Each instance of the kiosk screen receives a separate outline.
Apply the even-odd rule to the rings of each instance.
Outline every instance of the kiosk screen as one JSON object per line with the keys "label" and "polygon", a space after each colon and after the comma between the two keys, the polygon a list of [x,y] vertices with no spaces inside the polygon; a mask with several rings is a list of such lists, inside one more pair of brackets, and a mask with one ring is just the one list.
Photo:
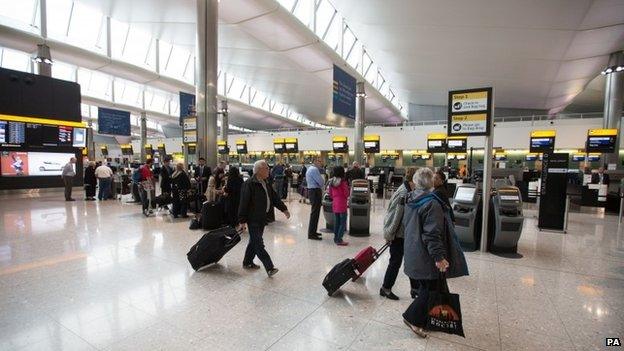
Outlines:
{"label": "kiosk screen", "polygon": [[458,187],[455,194],[454,200],[464,202],[473,202],[474,200],[475,190],[477,189],[470,187]]}

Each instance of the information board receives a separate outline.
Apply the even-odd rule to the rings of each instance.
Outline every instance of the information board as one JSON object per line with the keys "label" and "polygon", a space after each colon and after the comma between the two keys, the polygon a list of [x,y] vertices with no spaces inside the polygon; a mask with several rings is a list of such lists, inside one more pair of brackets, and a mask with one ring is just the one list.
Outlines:
{"label": "information board", "polygon": [[545,153],[543,156],[543,163],[541,177],[540,200],[538,224],[538,228],[542,229],[551,230],[564,231],[564,226],[565,208],[567,185],[567,176],[569,161],[569,153]]}
{"label": "information board", "polygon": [[448,96],[448,119],[447,132],[449,136],[469,136],[490,135],[490,126],[493,88],[489,87],[487,88],[482,88],[463,90],[449,91]]}
{"label": "information board", "polygon": [[131,134],[130,112],[100,107],[98,107],[98,133],[102,134],[122,136],[130,136]]}
{"label": "information board", "polygon": [[356,79],[334,64],[333,69],[333,94],[332,113],[340,115],[351,119],[355,119],[356,101]]}
{"label": "information board", "polygon": [[594,152],[611,153],[615,152],[616,147],[618,130],[616,129],[589,129],[586,144],[586,152]]}
{"label": "information board", "polygon": [[236,142],[236,150],[237,154],[247,154],[248,152],[247,148],[247,144],[246,140],[239,140],[237,141]]}
{"label": "information board", "polygon": [[467,138],[463,138],[449,137],[446,144],[446,148],[448,152],[459,153],[466,152],[467,150]]}

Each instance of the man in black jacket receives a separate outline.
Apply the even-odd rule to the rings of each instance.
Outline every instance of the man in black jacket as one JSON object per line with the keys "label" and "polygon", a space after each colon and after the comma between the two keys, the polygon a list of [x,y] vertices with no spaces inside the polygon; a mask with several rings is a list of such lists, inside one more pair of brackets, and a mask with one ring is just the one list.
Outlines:
{"label": "man in black jacket", "polygon": [[266,181],[269,176],[269,169],[268,164],[263,159],[254,163],[253,176],[243,184],[238,215],[241,229],[249,228],[250,239],[245,254],[243,262],[243,267],[247,269],[256,269],[261,268],[253,262],[254,257],[258,256],[265,268],[269,278],[278,272],[265,248],[263,241],[263,234],[268,212],[272,205],[276,207],[285,214],[286,218],[290,218],[290,214],[287,208],[273,189]]}
{"label": "man in black jacket", "polygon": [[591,183],[594,184],[601,184],[608,185],[610,184],[610,180],[609,175],[605,173],[605,169],[604,167],[600,167],[598,171],[598,173],[593,173],[591,179]]}
{"label": "man in black jacket", "polygon": [[352,168],[346,172],[346,177],[350,185],[353,180],[358,179],[366,179],[364,169],[360,168],[360,163],[356,161],[352,163]]}
{"label": "man in black jacket", "polygon": [[196,179],[199,187],[200,194],[206,192],[208,181],[211,175],[211,169],[206,164],[206,160],[203,158],[199,158],[198,162],[198,166],[194,169],[194,176]]}

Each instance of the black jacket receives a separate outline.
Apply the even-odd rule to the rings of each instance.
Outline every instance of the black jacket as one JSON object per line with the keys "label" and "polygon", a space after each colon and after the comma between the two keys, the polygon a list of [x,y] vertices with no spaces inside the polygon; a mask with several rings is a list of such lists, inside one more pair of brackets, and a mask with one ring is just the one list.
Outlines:
{"label": "black jacket", "polygon": [[171,183],[175,192],[185,192],[190,189],[191,185],[189,177],[187,173],[185,172],[181,172],[175,177],[171,177]]}
{"label": "black jacket", "polygon": [[[593,173],[591,179],[591,183],[594,184],[599,184],[600,182],[600,177],[598,173]],[[609,185],[610,181],[609,175],[605,173],[603,173],[603,180],[602,184]]]}
{"label": "black jacket", "polygon": [[[239,219],[239,223],[245,223],[265,226],[267,216],[267,205],[266,194],[260,181],[254,176],[245,182],[242,187],[238,215]],[[287,207],[279,198],[274,190],[267,182],[266,187],[269,194],[271,205],[276,207],[283,212],[287,211]]]}
{"label": "black jacket", "polygon": [[[207,187],[208,181],[212,173],[210,167],[209,167],[205,165],[203,166],[196,166],[194,170],[194,175],[198,182],[200,182],[202,192],[205,192]],[[204,178],[200,180],[200,175],[202,167],[203,167],[203,174],[201,174],[201,178]]]}
{"label": "black jacket", "polygon": [[227,183],[224,190],[229,195],[225,198],[226,210],[226,214],[228,219],[228,223],[234,225],[238,224],[238,212],[240,203],[241,191],[243,184],[243,180],[241,176],[233,178],[228,177]]}
{"label": "black jacket", "polygon": [[172,189],[171,186],[172,186],[171,179],[171,175],[173,172],[169,166],[164,165],[161,169],[160,176],[160,181],[161,191],[163,192],[170,193]]}
{"label": "black jacket", "polygon": [[95,174],[95,169],[96,168],[89,166],[85,169],[84,174],[84,183],[87,184],[94,186],[96,185],[97,181]]}
{"label": "black jacket", "polygon": [[448,206],[450,218],[454,224],[455,221],[454,213],[453,213],[448,194],[446,183],[445,184],[435,189],[433,192],[436,195]]}
{"label": "black jacket", "polygon": [[346,172],[346,177],[350,184],[353,180],[358,179],[366,179],[364,169],[360,168],[352,168]]}

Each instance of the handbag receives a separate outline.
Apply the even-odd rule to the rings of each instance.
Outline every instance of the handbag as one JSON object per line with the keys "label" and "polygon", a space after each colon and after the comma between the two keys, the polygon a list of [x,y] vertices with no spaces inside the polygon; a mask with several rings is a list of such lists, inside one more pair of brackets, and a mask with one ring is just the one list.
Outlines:
{"label": "handbag", "polygon": [[450,293],[444,286],[444,278],[443,273],[440,273],[437,284],[436,290],[429,292],[429,297],[427,303],[427,312],[426,329],[433,331],[439,331],[449,334],[453,334],[465,337],[462,322],[462,318],[459,294]]}

